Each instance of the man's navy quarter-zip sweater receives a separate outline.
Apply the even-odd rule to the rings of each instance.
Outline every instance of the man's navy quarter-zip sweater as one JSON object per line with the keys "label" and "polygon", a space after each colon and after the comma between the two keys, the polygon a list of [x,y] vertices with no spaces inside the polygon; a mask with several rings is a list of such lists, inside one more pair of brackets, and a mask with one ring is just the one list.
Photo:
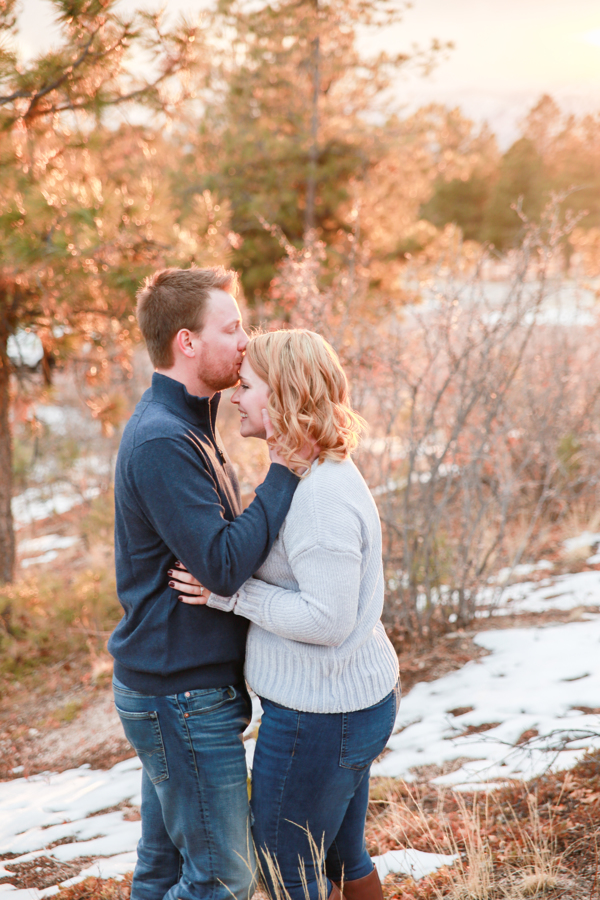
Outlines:
{"label": "man's navy quarter-zip sweater", "polygon": [[125,612],[109,641],[108,648],[115,660],[115,676],[134,691],[159,696],[235,683],[242,680],[247,621],[227,613],[178,601],[178,592],[169,587],[167,571],[179,559],[208,590],[225,596],[234,594],[265,560],[289,509],[299,479],[284,466],[272,464],[252,503],[243,513],[238,481],[216,431],[216,415],[220,396],[199,398],[189,394],[184,385],[162,374],[154,373],[151,387],[144,393],[125,429],[118,454],[115,477],[115,547],[118,596]]}

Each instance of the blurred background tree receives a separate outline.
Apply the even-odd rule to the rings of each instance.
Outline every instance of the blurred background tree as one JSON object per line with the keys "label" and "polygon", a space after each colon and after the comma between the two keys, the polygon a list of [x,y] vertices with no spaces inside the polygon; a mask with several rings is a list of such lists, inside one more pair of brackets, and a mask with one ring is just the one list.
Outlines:
{"label": "blurred background tree", "polygon": [[597,274],[600,255],[600,116],[567,117],[548,95],[541,98],[522,123],[518,138],[502,153],[490,128],[476,125],[459,110],[435,104],[404,114],[393,103],[396,73],[415,67],[426,73],[450,46],[433,40],[429,49],[368,56],[361,49],[360,35],[380,33],[400,18],[406,7],[395,0],[291,0],[259,4],[236,0],[215,0],[199,28],[187,22],[166,26],[159,15],[140,13],[129,19],[117,14],[113,0],[52,0],[60,30],[59,47],[28,60],[16,53],[16,0],[0,0],[0,375],[0,579],[11,579],[15,557],[11,515],[9,404],[18,386],[7,350],[9,336],[32,331],[41,340],[43,381],[68,360],[77,362],[78,387],[91,412],[108,429],[118,425],[123,414],[122,384],[129,376],[131,351],[140,342],[133,313],[134,293],[142,277],[158,265],[227,262],[240,270],[252,320],[314,322],[328,332],[346,359],[371,359],[358,323],[374,327],[381,335],[404,314],[403,304],[419,302],[438,273],[476,268],[483,244],[493,244],[492,260],[499,260],[520,242],[523,224],[513,206],[518,203],[534,225],[552,192],[571,190],[560,215],[586,213],[576,228],[563,231],[561,251],[565,267],[573,251],[586,274]]}
{"label": "blurred background tree", "polygon": [[[450,223],[460,226],[465,239],[491,243],[501,253],[516,247],[523,234],[522,221],[513,207],[520,201],[522,210],[531,221],[538,221],[552,194],[569,193],[562,205],[563,217],[568,213],[584,216],[582,223],[584,232],[600,226],[600,115],[565,116],[550,95],[543,95],[530,111],[521,126],[521,136],[500,156],[489,145],[470,173],[457,178],[448,171],[442,173],[434,182],[431,195],[421,208],[421,215],[440,229]],[[567,263],[573,243],[565,242],[565,261]]]}
{"label": "blurred background tree", "polygon": [[252,303],[265,296],[284,250],[272,233],[261,225],[261,218],[282,230],[288,240],[299,247],[305,235],[316,228],[327,248],[330,265],[338,265],[347,234],[352,232],[351,210],[355,183],[367,180],[386,152],[391,80],[400,68],[415,64],[426,71],[446,47],[434,40],[429,50],[368,57],[358,49],[357,34],[360,29],[381,30],[399,20],[406,5],[388,0],[286,0],[257,7],[237,0],[219,0],[210,17],[210,31],[214,38],[213,73],[200,126],[192,141],[185,167],[175,175],[183,209],[191,197],[207,188],[231,203],[232,227],[244,241],[233,255],[232,264],[241,269],[246,298]]}
{"label": "blurred background tree", "polygon": [[538,152],[533,141],[526,137],[522,137],[512,145],[502,157],[497,174],[497,179],[488,201],[485,206],[481,232],[472,235],[476,238],[487,240],[499,250],[504,251],[516,245],[519,236],[522,232],[522,222],[513,206],[519,201],[523,212],[529,219],[538,220],[548,198],[550,185],[545,173],[542,157]]}
{"label": "blurred background tree", "polygon": [[16,0],[2,0],[0,7],[0,241],[0,581],[11,580],[14,568],[14,539],[11,509],[11,457],[8,337],[19,329],[37,333],[43,346],[43,369],[47,381],[57,360],[88,342],[97,348],[112,341],[125,350],[130,339],[132,299],[139,276],[169,250],[168,211],[160,176],[152,162],[156,150],[154,138],[147,140],[142,130],[124,126],[120,131],[101,127],[109,111],[133,104],[146,104],[151,110],[168,115],[185,94],[180,74],[189,72],[201,56],[197,29],[183,22],[174,29],[164,30],[159,16],[140,13],[129,20],[118,16],[111,0],[53,0],[62,35],[59,47],[27,61],[19,59],[9,40],[16,35]]}

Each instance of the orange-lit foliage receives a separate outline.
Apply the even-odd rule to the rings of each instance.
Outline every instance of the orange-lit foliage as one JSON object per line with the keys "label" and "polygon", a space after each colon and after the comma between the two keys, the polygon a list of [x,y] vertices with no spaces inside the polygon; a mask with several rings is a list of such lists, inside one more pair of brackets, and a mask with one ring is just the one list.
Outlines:
{"label": "orange-lit foliage", "polygon": [[[127,20],[117,15],[113,0],[55,3],[61,33],[58,46],[26,62],[3,48],[0,62],[0,357],[0,583],[12,578],[14,553],[11,510],[11,470],[8,336],[20,329],[35,331],[43,345],[42,371],[49,382],[53,367],[74,354],[87,354],[90,363],[85,384],[96,382],[107,369],[106,352],[114,364],[126,371],[128,353],[136,336],[131,315],[134,288],[142,272],[165,258],[190,259],[190,238],[179,241],[175,232],[176,216],[169,205],[160,140],[141,129],[123,125],[120,130],[102,126],[105,111],[142,103],[166,114],[186,92],[180,76],[196,64],[201,42],[196,28],[185,24],[167,31],[157,15],[144,13]],[[9,33],[16,33],[15,1],[7,0],[0,7],[0,26]],[[91,407],[111,427],[116,408],[108,397]],[[145,47],[154,62],[147,78],[135,57]],[[187,226],[193,235],[204,228],[198,216]]]}

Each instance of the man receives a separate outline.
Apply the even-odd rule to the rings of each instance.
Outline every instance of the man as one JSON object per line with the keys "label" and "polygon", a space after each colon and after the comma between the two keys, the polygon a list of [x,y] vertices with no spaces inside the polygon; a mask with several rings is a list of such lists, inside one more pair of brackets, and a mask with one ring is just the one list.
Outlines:
{"label": "man", "polygon": [[247,621],[222,612],[178,602],[178,593],[170,587],[168,573],[179,560],[212,592],[230,596],[264,561],[287,513],[298,479],[273,455],[271,469],[248,509],[242,512],[238,482],[215,428],[220,391],[236,384],[247,341],[235,298],[235,274],[220,268],[168,269],[154,274],[138,293],[138,321],[155,369],[150,390],[145,392],[125,429],[119,450],[115,478],[115,538],[117,589],[125,614],[108,642],[114,662],[115,701],[126,735],[142,761],[142,833],[132,887],[132,900],[248,900],[255,872],[250,838],[245,757],[241,735],[249,720],[250,706],[242,675]]}

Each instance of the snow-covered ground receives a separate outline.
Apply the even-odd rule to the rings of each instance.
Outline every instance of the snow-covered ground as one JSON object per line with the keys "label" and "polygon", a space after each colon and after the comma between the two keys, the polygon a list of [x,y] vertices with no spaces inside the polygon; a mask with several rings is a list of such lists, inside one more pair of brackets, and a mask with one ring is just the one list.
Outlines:
{"label": "snow-covered ground", "polygon": [[100,488],[95,485],[79,491],[72,483],[65,481],[56,482],[49,487],[32,487],[12,499],[12,509],[15,526],[17,531],[29,524],[46,519],[51,516],[64,514],[74,507],[94,498],[100,494]]}
{"label": "snow-covered ground", "polygon": [[[535,321],[540,324],[548,324],[562,327],[585,326],[593,325],[597,320],[595,283],[582,284],[572,280],[567,280],[562,278],[547,282],[544,291],[544,298],[535,315]],[[511,292],[513,283],[509,275],[508,279],[479,281],[475,284],[454,282],[451,287],[446,279],[428,286],[421,290],[421,301],[418,305],[405,307],[405,314],[414,312],[423,318],[423,313],[439,308],[441,298],[448,297],[450,291],[455,290],[463,305],[489,309],[489,320],[494,322]],[[533,280],[524,284],[524,290],[529,297],[535,298],[540,288],[540,283]],[[525,321],[532,321],[533,315],[526,316]]]}
{"label": "snow-covered ground", "polygon": [[[460,790],[488,789],[509,779],[527,779],[549,769],[568,769],[590,749],[600,747],[600,665],[600,615],[589,611],[600,606],[600,572],[588,571],[505,587],[494,613],[576,609],[577,621],[529,628],[483,631],[474,638],[489,654],[436,681],[417,684],[403,700],[386,755],[373,767],[373,775],[414,779],[420,766],[433,764],[454,770],[435,779],[436,783]],[[108,771],[93,771],[86,767],[61,773],[22,778],[0,784],[0,846],[4,853],[19,854],[11,864],[46,856],[65,862],[84,857],[99,857],[92,866],[88,866],[75,878],[121,876],[133,868],[140,825],[113,808],[124,802],[139,805],[140,763],[135,759],[122,762]],[[381,876],[393,871],[409,873],[418,878],[453,859],[400,848],[375,859]],[[0,884],[0,895],[10,900],[35,900],[56,893],[57,887],[40,890],[17,890],[9,884]],[[258,701],[245,745],[250,768],[255,742],[250,736],[260,716]],[[599,535],[587,535],[585,545],[593,553]],[[53,549],[36,545],[23,551],[38,552]],[[0,877],[10,877],[10,870],[0,870]],[[73,839],[47,849],[50,843]]]}
{"label": "snow-covered ground", "polygon": [[[93,771],[85,766],[58,774],[40,775],[25,779],[18,779],[0,785],[0,845],[3,853],[19,854],[9,862],[18,865],[46,855],[62,862],[70,862],[80,857],[101,856],[93,865],[84,867],[79,875],[62,883],[59,887],[65,887],[91,876],[104,878],[120,877],[134,868],[136,856],[135,849],[140,836],[140,821],[127,821],[121,811],[101,812],[124,801],[139,806],[141,765],[138,759],[131,759],[118,764],[108,771]],[[389,852],[374,860],[382,877],[391,872],[402,872],[420,878],[456,858],[406,849]],[[7,896],[7,900],[36,900],[57,893],[59,886],[42,889],[16,889],[8,883],[0,885],[0,897]],[[0,866],[0,877],[9,877],[12,873]],[[48,845],[66,839],[72,840],[47,849]]]}
{"label": "snow-covered ground", "polygon": [[[140,836],[140,821],[126,821],[120,811],[97,814],[126,800],[139,807],[141,763],[136,758],[121,762],[108,771],[92,770],[85,766],[58,774],[39,775],[26,779],[17,779],[0,785],[0,844],[3,853],[18,853],[11,863],[19,864],[44,855],[65,863],[84,856],[105,857],[60,886],[67,886],[91,875],[99,877],[119,877],[134,868],[136,855],[135,849]],[[8,884],[0,884],[0,896],[6,895],[12,900],[35,900],[58,892],[57,886],[41,890],[16,890]],[[48,844],[71,837],[73,843],[64,843],[47,850]],[[0,867],[0,877],[10,876],[11,872]]]}
{"label": "snow-covered ground", "polygon": [[80,542],[80,538],[73,536],[62,536],[55,534],[49,534],[39,537],[21,541],[18,545],[18,552],[21,557],[20,562],[21,568],[27,568],[32,565],[47,563],[52,561],[57,558],[59,551],[72,547]]}
{"label": "snow-covered ground", "polygon": [[[402,702],[388,754],[373,767],[373,774],[414,779],[413,767],[442,764],[461,758],[469,758],[458,770],[434,779],[436,783],[460,787],[487,786],[509,778],[529,779],[549,769],[571,768],[589,748],[600,748],[600,716],[588,711],[600,707],[600,616],[589,616],[585,621],[541,627],[483,632],[474,639],[491,653],[434,682],[417,684]],[[466,732],[482,726],[491,726],[477,733]],[[518,740],[528,733],[532,736],[522,744]]]}
{"label": "snow-covered ground", "polygon": [[551,610],[560,610],[565,611],[585,607],[591,608],[600,607],[600,571],[587,571],[550,577],[537,582],[523,582],[504,588],[498,600],[494,600],[494,592],[492,587],[481,592],[480,601],[483,607],[490,603],[492,607],[489,613],[482,610],[480,616],[488,615],[499,616],[526,613],[539,613]]}
{"label": "snow-covered ground", "polygon": [[64,471],[56,459],[44,458],[36,463],[29,475],[30,487],[12,498],[12,509],[15,531],[55,515],[62,515],[74,507],[98,496],[102,485],[109,483],[113,461],[97,452],[89,452],[100,432],[100,424],[78,406],[43,404],[37,404],[32,408],[33,418],[44,425],[52,435],[59,438],[76,435],[88,445],[88,452],[75,459],[68,471]]}

